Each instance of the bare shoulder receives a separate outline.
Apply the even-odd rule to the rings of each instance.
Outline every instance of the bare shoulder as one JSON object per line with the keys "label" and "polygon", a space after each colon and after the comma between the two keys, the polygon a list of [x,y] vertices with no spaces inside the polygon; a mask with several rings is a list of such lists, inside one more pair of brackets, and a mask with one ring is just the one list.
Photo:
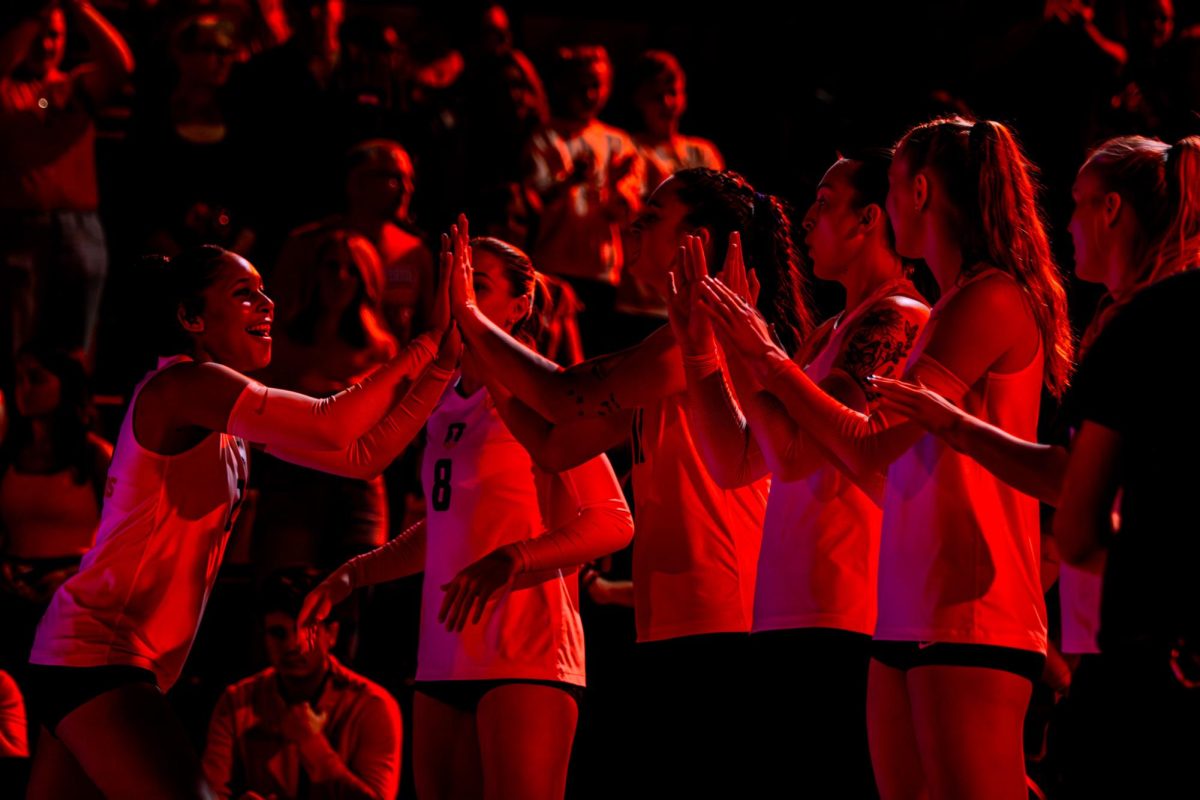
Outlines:
{"label": "bare shoulder", "polygon": [[956,296],[947,305],[948,312],[952,309],[960,314],[976,314],[982,312],[1005,315],[1029,311],[1026,294],[1014,277],[1000,270],[991,270],[986,274],[976,279],[960,289]]}
{"label": "bare shoulder", "polygon": [[227,366],[213,362],[185,361],[162,370],[148,381],[143,388],[141,396],[171,397],[186,393],[202,392],[207,389],[223,388],[233,384],[243,386],[251,380],[241,373]]}
{"label": "bare shoulder", "polygon": [[930,306],[919,298],[903,295],[888,295],[873,304],[867,315],[880,314],[884,316],[897,316],[906,320],[923,324],[930,316]]}

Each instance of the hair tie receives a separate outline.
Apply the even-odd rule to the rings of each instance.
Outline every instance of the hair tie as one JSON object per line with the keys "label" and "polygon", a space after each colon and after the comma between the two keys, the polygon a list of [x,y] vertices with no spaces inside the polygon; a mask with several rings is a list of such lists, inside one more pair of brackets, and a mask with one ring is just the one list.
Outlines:
{"label": "hair tie", "polygon": [[760,192],[754,191],[752,197],[750,212],[750,217],[752,224],[759,215],[759,209],[760,205],[765,208],[769,206],[770,202],[770,197]]}

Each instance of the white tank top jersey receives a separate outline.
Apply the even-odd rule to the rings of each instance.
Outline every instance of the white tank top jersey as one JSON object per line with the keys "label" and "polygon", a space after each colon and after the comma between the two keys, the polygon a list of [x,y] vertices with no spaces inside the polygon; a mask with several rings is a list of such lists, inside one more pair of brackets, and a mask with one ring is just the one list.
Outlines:
{"label": "white tank top jersey", "polygon": [[527,451],[506,428],[485,388],[463,398],[453,386],[448,389],[426,425],[427,442],[423,458],[422,476],[427,508],[427,539],[416,679],[422,681],[520,679],[557,681],[585,685],[584,635],[578,608],[578,570],[553,570],[519,576],[512,589],[491,600],[479,624],[468,622],[461,632],[450,632],[437,618],[445,594],[441,587],[467,566],[502,545],[540,536],[554,526],[540,508],[555,477],[536,470]]}
{"label": "white tank top jersey", "polygon": [[[773,480],[767,503],[755,598],[754,631],[822,627],[868,634],[875,632],[877,575],[882,508],[835,464],[827,462],[808,478],[792,481]],[[845,311],[836,325],[830,320],[825,331],[818,330],[813,336],[828,335],[804,370],[816,384],[828,376],[864,315],[883,299],[897,293],[897,286],[892,283],[864,299],[856,308]],[[900,292],[900,296],[911,297],[910,292]],[[883,474],[877,482],[882,491]]]}
{"label": "white tank top jersey", "polygon": [[756,575],[769,477],[737,489],[724,490],[712,480],[694,444],[686,411],[686,393],[679,393],[636,411],[633,434],[633,478],[635,509],[633,575],[637,639],[643,642],[714,633],[749,632],[752,626]]}
{"label": "white tank top jersey", "polygon": [[247,450],[243,440],[216,431],[185,452],[170,456],[155,454],[137,443],[133,430],[133,414],[142,387],[162,370],[189,359],[185,355],[164,359],[136,386],[121,427],[109,471],[96,545],[84,556],[79,572],[58,589],[38,627],[30,661],[35,664],[80,667],[126,665],[152,670],[163,692],[175,683],[189,653],[242,499],[248,473]]}
{"label": "white tank top jersey", "polygon": [[[953,450],[936,436],[928,433],[890,465],[885,493],[879,572],[877,639],[991,645],[1045,653],[1047,645],[1046,612],[1040,579],[1039,502],[999,480],[974,460]],[[1021,439],[1036,442],[1044,354],[1041,346],[1026,367],[1011,373],[987,372],[970,388],[960,404],[965,411]],[[941,308],[964,286],[995,270],[986,270],[945,294],[934,307],[929,324],[910,354],[908,369],[920,359]]]}

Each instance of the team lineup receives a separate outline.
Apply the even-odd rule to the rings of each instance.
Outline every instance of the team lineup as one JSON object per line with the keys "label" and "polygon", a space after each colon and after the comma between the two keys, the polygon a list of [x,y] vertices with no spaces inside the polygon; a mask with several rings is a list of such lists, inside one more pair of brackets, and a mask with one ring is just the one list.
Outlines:
{"label": "team lineup", "polygon": [[[376,477],[424,431],[425,519],[384,545],[352,558],[305,592],[280,633],[316,647],[354,591],[424,573],[413,719],[413,775],[421,798],[561,798],[586,681],[579,570],[633,541],[632,600],[637,624],[638,719],[630,720],[643,796],[770,796],[800,773],[811,797],[1017,798],[1026,792],[1022,729],[1032,690],[1046,669],[1048,616],[1043,596],[1039,502],[1060,506],[1054,536],[1064,560],[1094,575],[1096,502],[1114,507],[1073,453],[1076,443],[1038,444],[1041,394],[1079,396],[1061,412],[1089,455],[1097,452],[1099,366],[1071,382],[1076,355],[1061,281],[1035,199],[1030,167],[1007,126],[949,117],[912,127],[891,151],[848,153],[831,164],[797,230],[780,203],[729,171],[687,168],[662,181],[633,226],[626,268],[666,303],[670,321],[631,348],[564,368],[545,357],[550,292],[527,254],[496,237],[471,237],[465,215],[442,239],[430,328],[358,383],[320,399],[246,378],[271,362],[274,304],[251,262],[213,245],[161,260],[154,319],[161,360],[133,391],[108,474],[99,534],[78,572],[59,588],[38,628],[31,656],[29,706],[42,727],[29,796],[68,797],[87,785],[111,797],[228,795],[231,753],[194,754],[162,695],[179,679],[243,498],[253,449],[303,468],[359,479]],[[1072,226],[1079,278],[1103,284],[1113,297],[1084,334],[1083,349],[1108,354],[1133,295],[1190,267],[1197,208],[1180,176],[1200,165],[1200,142],[1124,137],[1101,144],[1078,170]],[[798,248],[807,248],[815,276],[844,288],[845,308],[827,320],[814,320]],[[633,514],[604,452],[626,441],[632,446]],[[1157,212],[1103,225],[1104,196]],[[940,292],[930,304],[911,282],[915,259],[928,265]]]}

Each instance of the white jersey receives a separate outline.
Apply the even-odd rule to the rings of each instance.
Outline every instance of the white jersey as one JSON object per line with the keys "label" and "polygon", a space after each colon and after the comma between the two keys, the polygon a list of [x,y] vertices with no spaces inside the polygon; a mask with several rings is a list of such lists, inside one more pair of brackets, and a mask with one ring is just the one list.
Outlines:
{"label": "white jersey", "polygon": [[637,410],[633,430],[633,474],[636,531],[633,554],[633,577],[638,641],[652,641],[715,633],[746,633],[751,628],[763,517],[770,480],[765,477],[749,485],[727,490],[716,485],[696,449],[685,407],[685,394],[681,392]]}
{"label": "white jersey", "polygon": [[[979,644],[1047,652],[1046,613],[1040,579],[1040,520],[1037,500],[1014,489],[933,434],[927,434],[888,467],[880,547],[877,640]],[[1044,356],[1041,346],[1026,366],[1011,373],[985,372],[969,389],[959,404],[966,412],[1025,441],[1036,441]],[[935,305],[930,322],[910,354],[907,369],[920,360],[942,309],[968,283],[994,273],[987,269],[950,289]]]}
{"label": "white jersey", "polygon": [[[873,497],[832,462],[826,462],[808,477],[791,481],[773,480],[766,508],[755,598],[753,631],[821,627],[870,634],[874,633],[877,607],[876,596],[882,509]],[[886,285],[813,333],[813,342],[824,342],[805,355],[805,373],[816,384],[827,378],[859,325],[880,302],[892,296],[911,297],[915,291],[906,283]],[[885,478],[882,472],[876,476],[880,497]],[[915,335],[919,325],[916,319],[908,323]]]}
{"label": "white jersey", "polygon": [[35,664],[83,667],[126,665],[152,670],[164,692],[176,682],[191,647],[243,495],[248,473],[246,446],[241,439],[216,431],[182,454],[166,456],[148,451],[135,440],[132,418],[142,387],[159,372],[189,358],[177,356],[164,360],[136,386],[121,428],[109,470],[96,545],[84,556],[79,572],[58,589],[39,625],[30,659]]}
{"label": "white jersey", "polygon": [[521,679],[561,681],[582,686],[585,682],[584,639],[578,608],[578,580],[576,570],[552,570],[519,576],[512,589],[491,600],[480,623],[468,623],[461,632],[451,632],[436,619],[444,597],[441,587],[467,566],[502,545],[539,536],[554,526],[544,516],[539,501],[553,477],[536,470],[528,453],[504,425],[487,390],[481,389],[466,398],[450,387],[427,423],[428,439],[423,460],[422,479],[427,501],[427,542],[418,654],[417,681]]}

